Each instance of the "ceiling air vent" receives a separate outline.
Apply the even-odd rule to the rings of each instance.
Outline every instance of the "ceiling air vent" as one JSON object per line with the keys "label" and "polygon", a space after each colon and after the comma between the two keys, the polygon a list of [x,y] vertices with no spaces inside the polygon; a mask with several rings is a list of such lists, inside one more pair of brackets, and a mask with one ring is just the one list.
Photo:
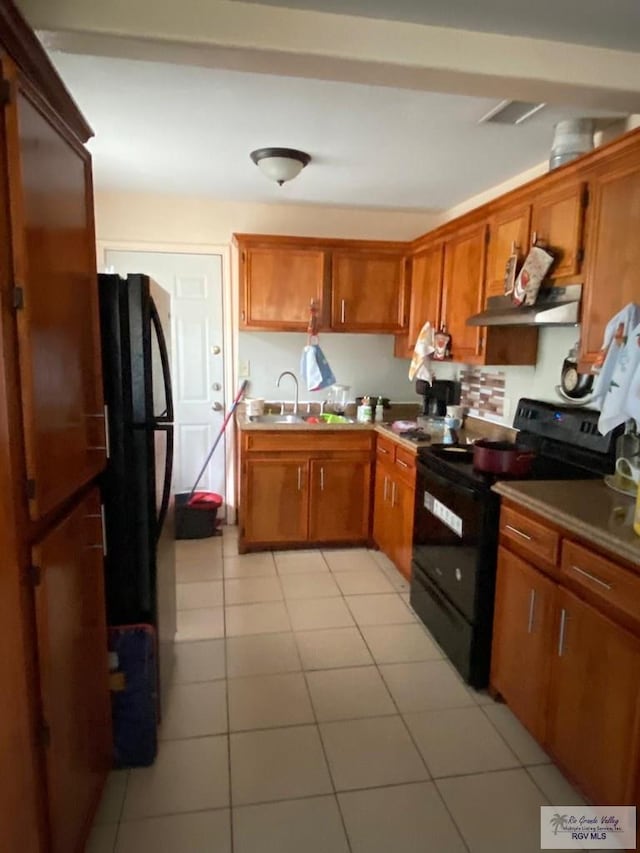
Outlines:
{"label": "ceiling air vent", "polygon": [[514,125],[518,125],[524,122],[546,106],[546,103],[537,103],[521,101],[503,100],[489,111],[480,119],[478,123],[492,123]]}

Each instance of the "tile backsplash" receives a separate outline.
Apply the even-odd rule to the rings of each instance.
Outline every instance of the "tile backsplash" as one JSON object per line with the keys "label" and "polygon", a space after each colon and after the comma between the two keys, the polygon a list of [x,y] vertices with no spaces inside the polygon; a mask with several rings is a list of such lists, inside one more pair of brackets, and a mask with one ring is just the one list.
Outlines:
{"label": "tile backsplash", "polygon": [[505,386],[506,382],[504,372],[500,371],[483,370],[479,368],[466,366],[461,368],[459,377],[461,385],[461,404],[466,407],[470,415],[478,417],[497,418],[502,419],[504,414]]}

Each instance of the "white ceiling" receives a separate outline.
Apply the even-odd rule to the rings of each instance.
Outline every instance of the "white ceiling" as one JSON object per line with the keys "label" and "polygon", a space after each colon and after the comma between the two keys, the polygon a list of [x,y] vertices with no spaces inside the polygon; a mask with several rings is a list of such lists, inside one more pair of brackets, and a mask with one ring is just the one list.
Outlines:
{"label": "white ceiling", "polygon": [[[278,201],[402,209],[446,209],[548,158],[555,121],[580,114],[577,110],[546,107],[520,127],[477,124],[478,119],[496,104],[496,100],[334,82],[53,52],[52,59],[96,133],[92,146],[96,187],[212,196],[221,199],[261,202]],[[249,159],[250,150],[268,146],[296,147],[309,152],[314,159],[298,178],[280,188],[265,178]]]}
{"label": "white ceiling", "polygon": [[524,36],[578,44],[598,46],[631,51],[640,51],[640,0],[538,0],[529,3],[516,0],[285,0],[252,0],[265,5],[329,12],[485,32]]}

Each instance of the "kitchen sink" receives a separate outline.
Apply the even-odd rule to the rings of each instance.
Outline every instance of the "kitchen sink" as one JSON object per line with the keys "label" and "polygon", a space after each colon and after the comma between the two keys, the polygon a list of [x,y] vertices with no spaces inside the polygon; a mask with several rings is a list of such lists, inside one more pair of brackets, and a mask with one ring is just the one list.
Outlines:
{"label": "kitchen sink", "polygon": [[[317,416],[308,415],[305,417],[299,415],[289,414],[265,414],[257,416],[253,416],[249,419],[252,423],[277,424],[283,425],[286,424],[300,424],[308,422],[315,423],[319,422]],[[342,416],[332,415],[325,415],[320,417],[321,422],[331,425],[349,423],[347,424],[356,423],[353,419]]]}
{"label": "kitchen sink", "polygon": [[250,422],[257,423],[282,424],[289,424],[304,423],[305,419],[300,416],[292,414],[262,414],[264,415],[254,416],[250,418]]}

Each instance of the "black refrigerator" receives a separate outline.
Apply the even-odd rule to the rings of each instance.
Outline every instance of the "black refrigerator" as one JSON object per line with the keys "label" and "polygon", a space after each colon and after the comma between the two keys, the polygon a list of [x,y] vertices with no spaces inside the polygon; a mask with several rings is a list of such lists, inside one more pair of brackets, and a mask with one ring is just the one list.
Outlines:
{"label": "black refrigerator", "polygon": [[99,278],[99,292],[104,392],[108,424],[108,464],[102,480],[106,536],[105,579],[108,625],[150,624],[156,629],[157,634],[161,693],[167,686],[173,659],[173,646],[176,630],[175,543],[172,483],[173,451],[173,403],[170,369],[170,295],[146,275],[137,274],[124,277],[102,273]]}

